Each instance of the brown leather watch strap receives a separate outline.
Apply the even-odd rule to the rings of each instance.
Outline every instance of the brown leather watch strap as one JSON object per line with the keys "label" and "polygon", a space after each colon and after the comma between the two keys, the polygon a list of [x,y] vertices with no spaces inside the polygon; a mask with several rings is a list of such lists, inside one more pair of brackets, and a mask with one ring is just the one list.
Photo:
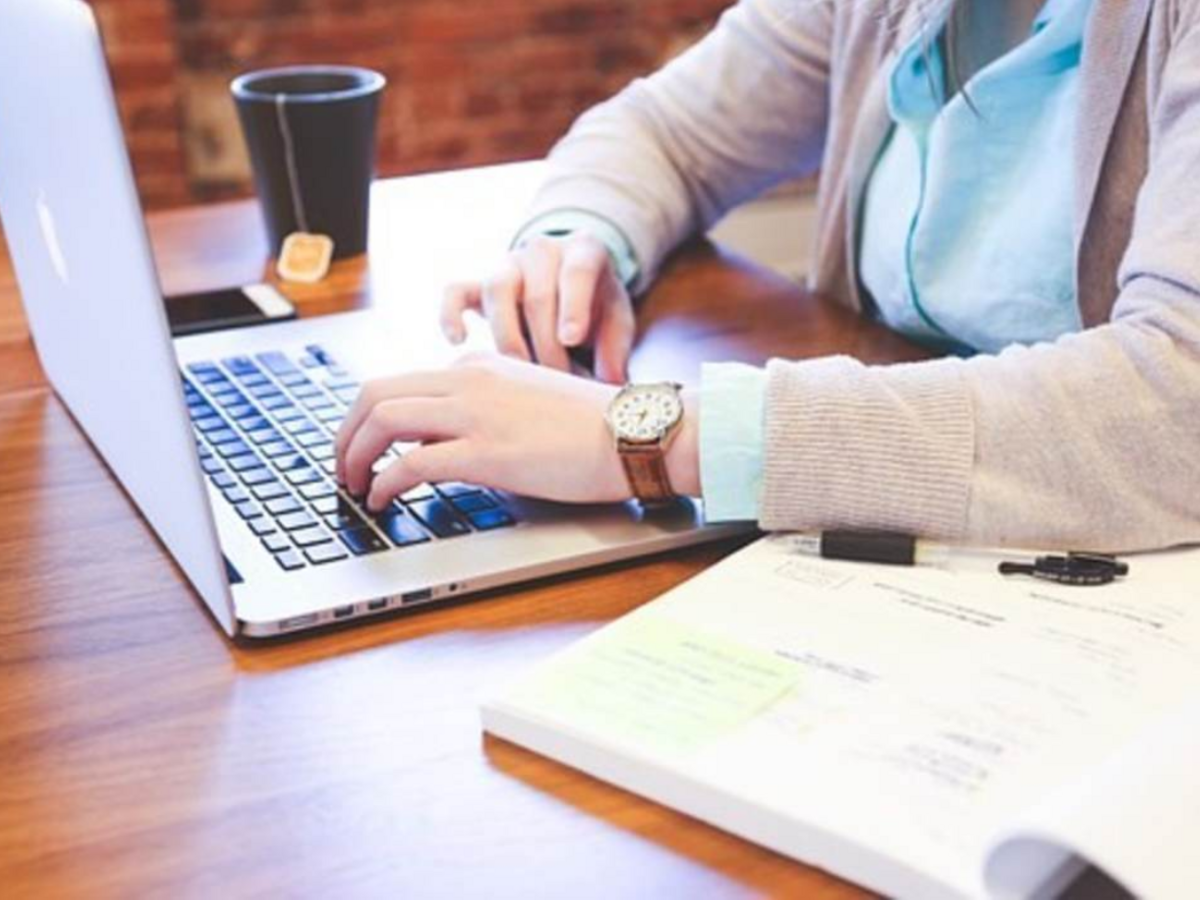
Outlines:
{"label": "brown leather watch strap", "polygon": [[618,449],[633,495],[641,502],[648,505],[667,503],[675,499],[676,495],[670,483],[663,448],[659,443],[641,445],[626,441],[620,441]]}

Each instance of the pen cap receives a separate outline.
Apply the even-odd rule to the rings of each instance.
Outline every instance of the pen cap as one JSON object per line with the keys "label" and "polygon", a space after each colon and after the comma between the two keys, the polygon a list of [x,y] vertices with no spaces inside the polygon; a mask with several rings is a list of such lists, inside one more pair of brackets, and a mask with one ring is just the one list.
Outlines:
{"label": "pen cap", "polygon": [[825,558],[910,566],[916,563],[917,540],[914,536],[884,532],[835,531],[823,531],[821,539],[821,553]]}

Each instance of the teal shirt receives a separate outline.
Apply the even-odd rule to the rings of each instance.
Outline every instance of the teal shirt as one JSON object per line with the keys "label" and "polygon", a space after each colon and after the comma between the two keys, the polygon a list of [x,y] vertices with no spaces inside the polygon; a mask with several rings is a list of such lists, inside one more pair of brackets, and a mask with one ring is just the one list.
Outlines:
{"label": "teal shirt", "polygon": [[[894,126],[866,188],[860,237],[860,276],[885,324],[934,348],[962,353],[995,352],[1010,344],[1048,341],[1081,328],[1076,301],[1072,224],[1075,111],[1083,36],[1092,0],[1047,0],[1028,39],[977,74],[962,91],[946,102],[941,54],[924,33],[900,53],[890,77],[888,100]],[[700,469],[706,516],[710,521],[757,520],[761,494],[766,372],[755,367],[733,363],[705,365],[701,376]],[[631,257],[627,241],[607,239],[615,259]]]}
{"label": "teal shirt", "polygon": [[945,101],[944,66],[939,48],[917,41],[902,51],[890,79],[888,103],[894,126],[869,182],[862,211],[860,276],[883,322],[899,332],[940,350],[995,353],[1009,345],[1049,341],[1082,327],[1076,302],[1072,215],[1074,195],[1073,149],[1083,34],[1092,0],[1048,0],[1034,23],[1031,37],[973,77],[963,92]]}

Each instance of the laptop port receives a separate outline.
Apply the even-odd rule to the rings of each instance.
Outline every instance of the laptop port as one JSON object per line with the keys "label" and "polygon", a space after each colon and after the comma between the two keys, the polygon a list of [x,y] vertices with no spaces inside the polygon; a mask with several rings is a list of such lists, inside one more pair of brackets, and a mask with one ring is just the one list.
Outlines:
{"label": "laptop port", "polygon": [[334,609],[333,616],[336,619],[341,619],[349,617],[353,615],[354,609],[353,605],[339,607]]}
{"label": "laptop port", "polygon": [[278,626],[281,631],[289,631],[309,627],[317,624],[319,617],[317,613],[303,615],[297,616],[280,621]]}
{"label": "laptop port", "polygon": [[407,604],[424,602],[433,598],[433,589],[422,589],[405,593],[401,596],[401,604]]}
{"label": "laptop port", "polygon": [[378,611],[386,608],[388,604],[388,598],[382,598],[370,601],[369,601],[366,608],[370,611]]}

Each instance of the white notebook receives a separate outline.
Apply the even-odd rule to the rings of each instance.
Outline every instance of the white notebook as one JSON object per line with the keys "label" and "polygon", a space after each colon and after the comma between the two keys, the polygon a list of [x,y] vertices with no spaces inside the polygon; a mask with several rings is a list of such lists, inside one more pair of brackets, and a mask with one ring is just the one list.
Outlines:
{"label": "white notebook", "polygon": [[665,595],[538,665],[482,708],[488,732],[890,897],[1053,897],[1091,862],[1141,898],[1194,898],[1200,872],[1200,551],[1138,556],[1126,581],[1103,587],[1065,587],[995,575],[995,557],[962,557],[948,569],[883,567],[816,559],[800,554],[786,535],[762,539]]}

